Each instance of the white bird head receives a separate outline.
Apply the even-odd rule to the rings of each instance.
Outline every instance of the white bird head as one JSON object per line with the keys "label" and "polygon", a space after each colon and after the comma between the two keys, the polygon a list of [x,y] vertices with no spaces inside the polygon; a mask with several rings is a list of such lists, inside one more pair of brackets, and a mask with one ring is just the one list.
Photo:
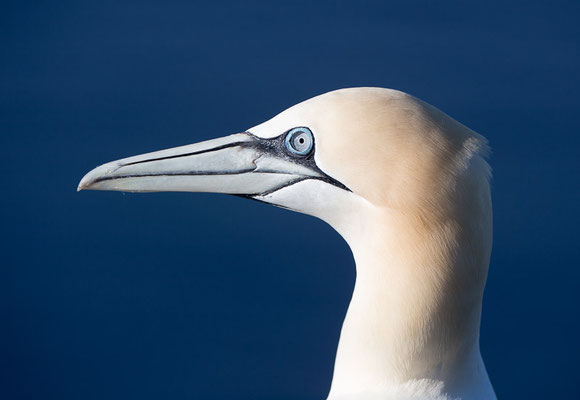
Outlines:
{"label": "white bird head", "polygon": [[392,388],[416,387],[409,383],[427,381],[443,384],[445,393],[462,394],[481,386],[486,393],[493,393],[479,355],[478,339],[481,302],[491,248],[491,204],[489,192],[489,168],[483,157],[488,149],[485,139],[430,105],[402,92],[378,88],[352,88],[326,93],[291,107],[270,120],[240,133],[199,143],[118,160],[95,168],[82,179],[78,189],[111,190],[136,192],[173,191],[227,193],[251,198],[319,217],[335,228],[351,245],[357,265],[357,281],[350,308],[342,330],[331,396],[347,396],[354,393],[400,393]]}
{"label": "white bird head", "polygon": [[[122,159],[102,165],[89,172],[80,183],[78,189],[107,190],[134,192],[176,191],[228,193],[252,198],[316,216],[331,223],[346,211],[345,206],[352,208],[354,199],[363,200],[378,207],[388,207],[430,215],[446,209],[445,196],[455,189],[456,176],[466,169],[474,157],[486,151],[485,139],[431,106],[403,92],[379,88],[351,88],[326,93],[293,106],[270,120],[240,133],[199,143]],[[484,167],[482,178],[488,179]]]}

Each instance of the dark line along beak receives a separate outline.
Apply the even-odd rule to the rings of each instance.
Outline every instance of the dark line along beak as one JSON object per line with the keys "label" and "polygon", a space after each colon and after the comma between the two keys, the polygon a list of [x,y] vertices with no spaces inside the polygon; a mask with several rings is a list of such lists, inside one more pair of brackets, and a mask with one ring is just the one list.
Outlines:
{"label": "dark line along beak", "polygon": [[127,158],[105,164],[94,169],[84,176],[79,185],[77,190],[106,190],[136,192],[178,191],[189,192],[211,192],[253,196],[271,193],[281,188],[308,178],[327,180],[326,175],[316,168],[311,168],[284,157],[279,157],[270,147],[262,144],[263,140],[247,133],[240,133],[221,138]]}

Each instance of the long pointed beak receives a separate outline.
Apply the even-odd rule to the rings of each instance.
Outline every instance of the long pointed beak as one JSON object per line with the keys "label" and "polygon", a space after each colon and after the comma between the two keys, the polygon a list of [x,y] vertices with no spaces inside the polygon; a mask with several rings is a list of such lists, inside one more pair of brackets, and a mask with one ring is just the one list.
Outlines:
{"label": "long pointed beak", "polygon": [[267,194],[294,183],[309,178],[324,178],[320,172],[276,155],[276,151],[263,140],[248,133],[240,133],[221,138],[122,159],[105,164],[94,169],[84,176],[76,190],[106,190],[136,192],[180,191],[187,192],[212,192],[254,196]]}

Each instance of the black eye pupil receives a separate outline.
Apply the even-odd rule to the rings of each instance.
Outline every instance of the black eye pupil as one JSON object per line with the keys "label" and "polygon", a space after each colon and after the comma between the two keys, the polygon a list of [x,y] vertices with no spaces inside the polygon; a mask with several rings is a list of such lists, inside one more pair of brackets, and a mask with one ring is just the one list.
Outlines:
{"label": "black eye pupil", "polygon": [[305,141],[304,138],[300,138],[299,141],[300,144],[304,144]]}

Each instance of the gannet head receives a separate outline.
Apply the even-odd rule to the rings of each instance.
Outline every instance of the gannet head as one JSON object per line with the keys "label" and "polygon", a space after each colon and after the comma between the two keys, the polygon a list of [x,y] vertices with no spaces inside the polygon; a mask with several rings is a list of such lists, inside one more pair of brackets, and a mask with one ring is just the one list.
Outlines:
{"label": "gannet head", "polygon": [[247,197],[315,216],[327,222],[345,238],[353,251],[357,266],[357,283],[341,335],[330,399],[355,393],[387,393],[387,387],[415,387],[415,381],[443,382],[445,389],[453,395],[478,392],[493,394],[479,354],[479,324],[482,298],[491,248],[491,203],[489,191],[489,168],[484,158],[487,147],[485,139],[432,106],[402,92],[378,88],[351,88],[326,93],[293,106],[271,119],[244,132],[191,145],[131,157],[108,163],[94,169],[83,178],[77,189],[110,190],[137,192],[172,191],[225,193]]}
{"label": "gannet head", "polygon": [[[357,207],[370,204],[375,206],[417,210],[437,204],[443,208],[442,197],[453,188],[454,176],[467,166],[471,157],[485,148],[484,139],[428,104],[402,92],[379,88],[349,88],[326,93],[293,106],[271,119],[244,132],[204,142],[136,156],[111,162],[91,170],[81,181],[77,189],[108,190],[135,192],[174,191],[195,192],[217,192],[244,196],[319,217],[339,229]],[[440,207],[429,211],[441,212]]]}

